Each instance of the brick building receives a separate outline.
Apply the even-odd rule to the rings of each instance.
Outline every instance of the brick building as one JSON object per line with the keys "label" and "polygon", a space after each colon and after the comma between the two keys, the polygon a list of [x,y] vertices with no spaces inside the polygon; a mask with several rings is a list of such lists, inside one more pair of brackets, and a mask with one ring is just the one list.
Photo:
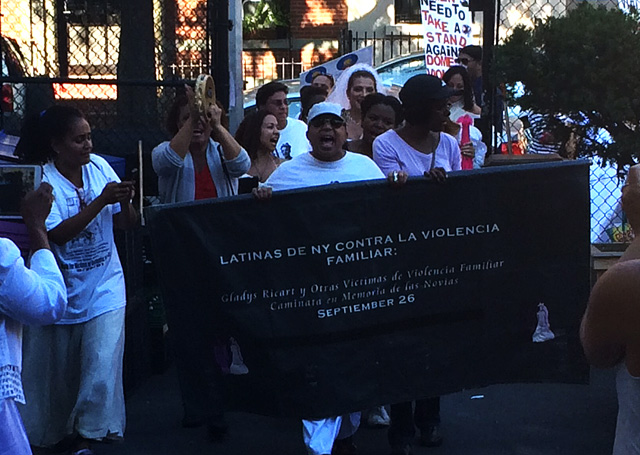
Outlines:
{"label": "brick building", "polygon": [[286,29],[278,27],[274,29],[261,30],[257,33],[244,35],[243,70],[246,88],[251,88],[268,80],[279,79],[297,78],[299,73],[339,55],[341,34],[348,28],[348,9],[346,0],[290,0],[290,26]]}

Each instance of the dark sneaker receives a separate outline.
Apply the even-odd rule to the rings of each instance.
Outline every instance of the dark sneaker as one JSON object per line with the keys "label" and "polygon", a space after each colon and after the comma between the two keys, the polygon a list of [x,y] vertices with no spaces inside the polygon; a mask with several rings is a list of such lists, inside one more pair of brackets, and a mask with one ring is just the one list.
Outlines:
{"label": "dark sneaker", "polygon": [[331,455],[356,455],[357,451],[357,447],[353,442],[353,437],[348,437],[343,439],[336,439],[333,445]]}
{"label": "dark sneaker", "polygon": [[420,438],[420,442],[422,446],[429,447],[437,447],[441,445],[443,441],[443,438],[440,432],[439,425],[432,425],[421,431]]}

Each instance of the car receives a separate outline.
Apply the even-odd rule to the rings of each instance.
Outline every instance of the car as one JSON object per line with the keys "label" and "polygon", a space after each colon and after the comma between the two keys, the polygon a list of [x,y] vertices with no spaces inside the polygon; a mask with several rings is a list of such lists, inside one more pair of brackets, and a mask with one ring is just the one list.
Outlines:
{"label": "car", "polygon": [[[426,71],[424,52],[418,52],[393,59],[380,65],[376,68],[385,86],[390,87],[394,85],[401,86],[411,77],[416,74],[420,74]],[[287,98],[289,105],[289,116],[293,118],[298,118],[301,109],[299,92],[301,87],[299,79],[289,79],[278,81],[283,83],[290,89]],[[259,87],[244,92],[244,109],[245,115],[255,110],[255,96]]]}
{"label": "car", "polygon": [[387,61],[376,67],[376,69],[383,83],[386,87],[399,86],[403,86],[406,81],[414,75],[426,73],[426,67],[424,50]]}

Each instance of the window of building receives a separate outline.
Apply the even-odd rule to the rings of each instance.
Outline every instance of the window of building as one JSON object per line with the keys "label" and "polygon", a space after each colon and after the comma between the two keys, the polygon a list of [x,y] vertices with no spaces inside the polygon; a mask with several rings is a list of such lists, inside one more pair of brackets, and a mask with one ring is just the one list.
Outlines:
{"label": "window of building", "polygon": [[420,10],[420,0],[394,0],[395,14],[395,22],[400,23],[417,24],[421,23]]}

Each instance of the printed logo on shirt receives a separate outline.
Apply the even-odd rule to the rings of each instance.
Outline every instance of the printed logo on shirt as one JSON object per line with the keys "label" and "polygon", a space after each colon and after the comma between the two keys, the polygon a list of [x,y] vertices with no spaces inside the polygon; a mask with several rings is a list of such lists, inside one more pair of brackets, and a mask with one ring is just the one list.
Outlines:
{"label": "printed logo on shirt", "polygon": [[[103,237],[102,218],[103,214],[99,214],[76,236],[68,242],[63,247],[66,251],[66,256],[69,260],[59,264],[63,271],[74,270],[78,272],[86,272],[105,265],[110,260],[111,252],[108,241]],[[76,196],[67,198],[66,203],[67,214],[66,219],[70,218],[80,212],[82,207],[87,205],[96,198],[94,192],[90,190],[84,194],[76,193]]]}
{"label": "printed logo on shirt", "polygon": [[291,158],[291,145],[288,143],[284,143],[280,148],[280,153],[283,159],[288,160],[292,159]]}

